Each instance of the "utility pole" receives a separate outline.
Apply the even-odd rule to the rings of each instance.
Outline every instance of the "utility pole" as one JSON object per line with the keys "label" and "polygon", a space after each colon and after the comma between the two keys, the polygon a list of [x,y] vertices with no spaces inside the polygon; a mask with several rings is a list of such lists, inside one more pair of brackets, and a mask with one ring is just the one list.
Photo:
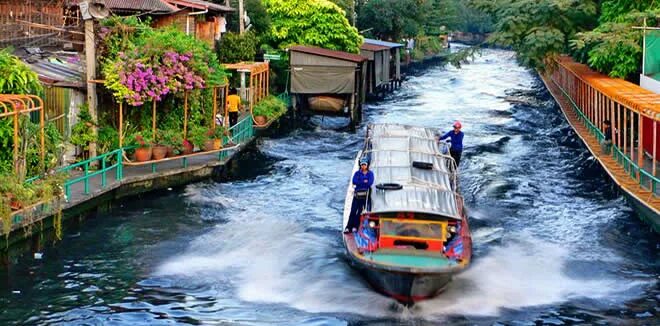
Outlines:
{"label": "utility pole", "polygon": [[244,19],[244,0],[239,0],[239,30],[240,34],[243,34],[245,32]]}
{"label": "utility pole", "polygon": [[[97,124],[97,101],[96,86],[95,82],[91,82],[96,78],[96,62],[95,47],[94,24],[94,19],[88,19],[84,21],[85,35],[85,54],[86,66],[87,88],[87,101],[90,115],[93,121],[91,128],[94,139],[96,139],[97,131],[96,122]],[[96,141],[93,140],[89,145],[89,158],[96,157],[97,154]]]}

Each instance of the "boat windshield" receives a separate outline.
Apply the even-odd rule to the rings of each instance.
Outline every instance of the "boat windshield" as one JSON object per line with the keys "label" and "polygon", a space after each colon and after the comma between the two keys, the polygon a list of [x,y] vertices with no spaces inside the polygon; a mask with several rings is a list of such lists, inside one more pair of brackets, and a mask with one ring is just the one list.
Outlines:
{"label": "boat windshield", "polygon": [[443,232],[444,228],[442,223],[424,223],[387,219],[382,219],[380,225],[380,231],[382,236],[391,237],[402,237],[417,238],[437,240],[443,240]]}

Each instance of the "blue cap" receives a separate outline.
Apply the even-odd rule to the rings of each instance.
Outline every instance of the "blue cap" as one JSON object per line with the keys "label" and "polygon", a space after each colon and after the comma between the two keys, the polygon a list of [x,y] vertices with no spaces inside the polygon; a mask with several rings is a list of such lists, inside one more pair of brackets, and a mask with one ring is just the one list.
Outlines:
{"label": "blue cap", "polygon": [[364,164],[369,165],[369,160],[365,157],[360,160],[360,165]]}

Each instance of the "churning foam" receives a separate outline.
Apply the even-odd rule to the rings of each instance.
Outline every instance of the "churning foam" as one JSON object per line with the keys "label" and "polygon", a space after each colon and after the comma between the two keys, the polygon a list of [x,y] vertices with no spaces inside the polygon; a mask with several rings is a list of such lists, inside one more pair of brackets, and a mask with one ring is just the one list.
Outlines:
{"label": "churning foam", "polygon": [[599,298],[621,289],[621,283],[614,280],[598,280],[572,279],[563,271],[571,252],[559,246],[523,235],[508,245],[492,248],[485,257],[476,257],[470,269],[456,277],[447,290],[435,299],[419,303],[414,309],[391,309],[396,306],[393,301],[374,292],[347,265],[341,258],[339,239],[305,231],[303,226],[283,218],[277,222],[270,217],[254,217],[248,221],[232,221],[195,240],[186,253],[163,264],[157,271],[157,275],[183,277],[187,282],[230,282],[233,294],[245,301],[286,304],[301,310],[316,313],[346,313],[377,317],[416,318],[437,318],[445,315],[497,315],[500,310],[552,304],[578,297]]}

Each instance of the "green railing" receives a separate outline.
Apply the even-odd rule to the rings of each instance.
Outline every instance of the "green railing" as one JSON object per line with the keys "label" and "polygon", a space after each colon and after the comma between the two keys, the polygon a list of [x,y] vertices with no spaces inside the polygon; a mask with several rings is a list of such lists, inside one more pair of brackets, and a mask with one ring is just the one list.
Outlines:
{"label": "green railing", "polygon": [[[115,168],[115,180],[120,182],[123,178],[124,165],[123,162],[123,155],[124,151],[134,149],[134,146],[127,146],[78,163],[73,164],[59,169],[54,172],[59,173],[65,173],[71,175],[77,170],[83,171],[82,174],[66,181],[64,185],[64,190],[67,198],[71,198],[71,187],[76,184],[83,182],[83,190],[84,194],[90,194],[91,178],[101,175],[100,185],[102,189],[108,185],[108,174]],[[240,144],[252,138],[254,134],[252,117],[248,115],[242,119],[235,125],[228,129],[232,135],[230,140],[227,136],[223,140],[223,144],[227,144],[230,141],[236,144]],[[228,158],[228,150],[219,152],[218,159],[221,160]],[[183,166],[187,168],[187,157],[182,156]],[[41,178],[36,176],[25,181],[29,183]],[[157,161],[152,164],[152,173],[156,172]]]}
{"label": "green railing", "polygon": [[[660,180],[647,171],[640,167],[618,147],[612,144],[612,155],[615,160],[624,170],[630,177],[638,182],[640,186],[649,190],[652,191],[653,195],[656,195],[657,186]],[[604,140],[605,136],[601,130],[595,125],[591,121],[582,111],[565,90],[559,84],[555,82],[558,87],[571,104],[572,108],[578,116],[579,121],[583,123],[587,128],[590,134],[594,135],[599,143],[600,143]]]}
{"label": "green railing", "polygon": [[291,106],[291,97],[288,93],[284,92],[286,93],[282,93],[278,95],[277,94],[277,99],[278,98],[284,102],[286,104],[287,108],[290,108]]}
{"label": "green railing", "polygon": [[[87,160],[62,168],[57,172],[66,173],[81,167],[84,173],[83,175],[66,181],[64,188],[67,198],[70,198],[71,194],[71,186],[78,183],[83,182],[84,184],[84,194],[90,194],[90,179],[98,175],[101,175],[101,187],[103,188],[107,186],[107,175],[112,169],[116,169],[115,179],[118,181],[122,180],[123,176],[122,154],[124,149],[118,149]],[[95,171],[90,171],[90,165],[94,165],[94,162],[99,162],[100,168]],[[114,159],[114,164],[110,164],[112,159]]]}

